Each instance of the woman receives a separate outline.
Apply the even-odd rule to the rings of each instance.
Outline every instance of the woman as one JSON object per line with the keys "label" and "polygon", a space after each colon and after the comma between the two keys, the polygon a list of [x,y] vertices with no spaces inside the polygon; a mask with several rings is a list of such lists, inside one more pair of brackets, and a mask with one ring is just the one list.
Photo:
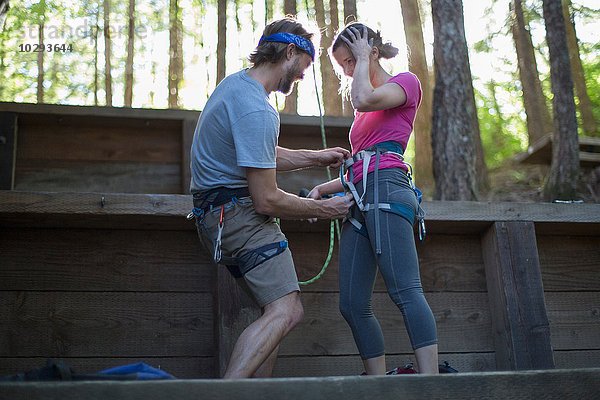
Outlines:
{"label": "woman", "polygon": [[355,114],[355,119],[349,134],[353,157],[347,164],[348,176],[318,185],[308,195],[317,199],[325,195],[349,190],[353,193],[356,203],[343,225],[339,260],[340,310],[351,329],[367,373],[380,376],[386,372],[383,337],[380,325],[372,311],[371,298],[378,266],[390,296],[401,311],[420,373],[438,374],[437,336],[434,316],[423,294],[413,231],[414,222],[420,214],[419,204],[408,173],[409,167],[402,160],[402,155],[412,131],[415,115],[421,99],[420,82],[414,74],[406,72],[391,77],[380,64],[380,58],[391,58],[397,55],[398,49],[383,41],[379,33],[359,23],[352,23],[344,28],[337,36],[330,50],[333,57],[347,78],[351,78],[350,95]]}

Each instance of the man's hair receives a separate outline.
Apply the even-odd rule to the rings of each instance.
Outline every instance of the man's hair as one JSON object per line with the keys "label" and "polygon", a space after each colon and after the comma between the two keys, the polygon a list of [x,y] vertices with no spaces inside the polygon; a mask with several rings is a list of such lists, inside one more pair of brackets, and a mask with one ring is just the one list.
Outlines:
{"label": "man's hair", "polygon": [[[286,53],[287,43],[271,42],[261,42],[248,58],[249,60],[255,67],[265,63],[277,63],[285,57]],[[310,41],[313,37],[313,33],[309,33],[296,19],[291,16],[287,16],[284,18],[273,22],[266,26],[261,37],[266,37],[276,33],[285,32],[294,34],[305,38]]]}

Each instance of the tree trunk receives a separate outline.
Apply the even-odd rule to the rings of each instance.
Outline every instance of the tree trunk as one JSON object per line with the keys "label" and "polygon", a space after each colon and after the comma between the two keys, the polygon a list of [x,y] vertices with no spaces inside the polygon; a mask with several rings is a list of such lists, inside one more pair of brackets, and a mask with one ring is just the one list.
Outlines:
{"label": "tree trunk", "polygon": [[462,3],[455,0],[431,0],[434,35],[434,67],[436,74],[433,102],[432,141],[434,164],[433,170],[436,184],[435,198],[441,200],[477,200],[476,157],[475,137],[479,135],[476,113],[464,26]]}
{"label": "tree trunk", "polygon": [[273,19],[274,13],[274,0],[265,0],[265,26]]}
{"label": "tree trunk", "polygon": [[218,32],[217,55],[217,84],[225,77],[226,69],[226,36],[227,28],[226,30],[227,18],[227,0],[218,0],[218,24],[217,28]]}
{"label": "tree trunk", "polygon": [[104,30],[105,52],[105,86],[106,102],[106,106],[112,106],[112,87],[111,64],[111,49],[110,26],[110,0],[103,0],[104,18]]}
{"label": "tree trunk", "polygon": [[[322,51],[320,55],[320,69],[322,80],[322,89],[324,110],[324,114],[329,115],[338,116],[342,115],[342,107],[341,96],[338,95],[339,81],[333,69],[332,63],[328,55],[327,51]],[[329,25],[326,24],[326,20],[325,9],[323,0],[315,0],[315,10],[317,23],[322,31],[321,45],[323,49],[327,49],[331,46],[333,39],[334,31],[337,27],[338,22],[336,0],[330,0],[330,9],[331,21]],[[331,6],[335,7],[332,10]]]}
{"label": "tree trunk", "polygon": [[571,0],[565,0],[562,2],[563,10],[563,15],[565,22],[566,33],[572,77],[574,82],[575,92],[579,101],[578,107],[580,112],[582,123],[582,127],[585,134],[589,136],[595,136],[598,134],[597,125],[592,110],[592,104],[587,91],[584,72],[579,52],[579,48],[575,28],[574,22],[571,18],[570,10]]}
{"label": "tree trunk", "polygon": [[179,108],[179,89],[183,76],[183,67],[182,28],[181,24],[180,9],[178,4],[178,0],[170,0],[170,27],[169,31],[170,47],[169,75],[168,84],[169,93],[168,98],[168,104],[169,108]]}
{"label": "tree trunk", "polygon": [[[294,85],[293,90],[285,99],[285,104],[282,113],[297,114],[297,102],[298,92],[297,85]],[[296,0],[284,0],[284,15],[297,15],[297,7]]]}
{"label": "tree trunk", "polygon": [[413,135],[415,144],[415,182],[425,194],[429,195],[433,193],[434,186],[432,156],[431,137],[432,93],[429,76],[429,71],[426,59],[421,18],[417,0],[400,0],[405,33],[407,45],[410,50],[409,63],[409,70],[415,74],[421,82],[422,92],[422,101],[418,112],[416,116]]}
{"label": "tree trunk", "polygon": [[94,81],[93,85],[94,91],[94,105],[98,107],[99,101],[98,102],[99,81],[99,75],[98,60],[99,56],[98,51],[98,39],[99,25],[100,7],[98,3],[95,15],[95,28],[93,29],[94,51]]}
{"label": "tree trunk", "polygon": [[511,29],[516,50],[518,63],[519,78],[522,86],[524,107],[527,118],[527,126],[529,145],[552,131],[551,118],[541,86],[534,49],[528,24],[525,20],[521,0],[512,0],[511,6],[512,10],[512,18]]}
{"label": "tree trunk", "polygon": [[39,43],[43,51],[37,52],[37,66],[38,70],[37,83],[37,103],[44,103],[44,89],[43,85],[44,81],[44,55],[45,51],[44,36],[44,22],[45,16],[42,14],[40,22],[38,26],[38,35]]}
{"label": "tree trunk", "polygon": [[[344,10],[344,21],[341,25],[345,26],[348,23],[358,19],[356,0],[343,0]],[[344,116],[353,116],[354,112],[353,108],[349,99],[343,98],[342,101],[342,108]]]}
{"label": "tree trunk", "polygon": [[135,24],[135,0],[129,0],[129,16],[128,31],[127,56],[125,74],[125,84],[124,107],[132,107],[133,83],[134,80],[133,75],[134,46]]}
{"label": "tree trunk", "polygon": [[358,18],[357,11],[357,4],[356,0],[343,0],[344,8],[344,25],[353,20],[355,20]]}
{"label": "tree trunk", "polygon": [[549,175],[544,188],[544,194],[547,200],[561,199],[567,200],[576,198],[579,175],[579,156],[576,114],[573,93],[573,82],[571,76],[564,17],[562,11],[561,0],[543,0],[543,12],[546,30],[546,39],[549,50],[551,81],[553,95],[554,123],[554,128],[552,148],[552,161]]}
{"label": "tree trunk", "polygon": [[2,32],[4,28],[4,25],[7,13],[10,8],[9,4],[9,0],[0,0],[0,32]]}

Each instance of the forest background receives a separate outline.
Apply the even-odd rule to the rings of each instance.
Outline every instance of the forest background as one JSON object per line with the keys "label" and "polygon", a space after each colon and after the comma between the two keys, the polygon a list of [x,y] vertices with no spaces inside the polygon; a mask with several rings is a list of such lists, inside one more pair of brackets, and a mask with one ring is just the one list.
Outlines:
{"label": "forest background", "polygon": [[[125,107],[202,109],[218,82],[225,76],[249,65],[247,56],[254,48],[267,21],[291,14],[321,32],[321,55],[315,62],[314,76],[310,71],[289,97],[271,95],[272,104],[283,113],[319,116],[320,110],[330,116],[352,116],[351,107],[338,96],[339,81],[326,51],[339,27],[356,18],[381,31],[383,38],[401,49],[401,54],[383,65],[391,74],[411,69],[421,78],[425,95],[407,155],[416,168],[417,181],[429,197],[452,199],[480,199],[525,201],[558,198],[561,194],[544,193],[543,188],[550,178],[550,165],[529,167],[516,163],[513,157],[544,136],[558,131],[552,117],[555,97],[551,76],[552,55],[547,40],[548,21],[544,17],[553,1],[499,0],[464,0],[462,9],[457,1],[431,0],[283,0],[277,1],[219,0],[110,0],[63,2],[56,0],[0,0],[0,101]],[[444,139],[436,134],[435,115],[444,104],[435,102],[436,73],[434,60],[436,31],[439,46],[452,45],[453,37],[442,42],[443,23],[458,22],[458,42],[464,41],[468,53],[463,57],[472,87],[475,113],[473,124],[461,127],[472,134],[474,152],[480,154],[465,168],[477,185],[471,194],[445,195],[439,168],[448,169],[450,164],[436,167],[436,160],[444,157],[434,147]],[[567,45],[559,49],[568,53],[577,125],[575,136],[599,137],[597,123],[600,119],[600,43],[598,39],[600,10],[597,0],[562,0],[562,7]],[[575,193],[566,194],[569,198],[599,202],[600,169],[595,168],[579,169]],[[49,46],[50,51],[33,51],[39,43]]]}

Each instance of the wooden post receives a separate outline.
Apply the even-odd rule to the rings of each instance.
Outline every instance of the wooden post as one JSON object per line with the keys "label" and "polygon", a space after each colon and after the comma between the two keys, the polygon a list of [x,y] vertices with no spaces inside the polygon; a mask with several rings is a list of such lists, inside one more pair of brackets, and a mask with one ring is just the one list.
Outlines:
{"label": "wooden post", "polygon": [[16,157],[17,141],[17,113],[0,112],[0,190],[12,190],[14,188]]}
{"label": "wooden post", "polygon": [[190,169],[190,153],[197,120],[185,119],[182,122],[182,141],[181,174],[181,189],[183,194],[189,194],[191,174]]}
{"label": "wooden post", "polygon": [[217,283],[215,293],[215,314],[214,318],[217,347],[217,352],[216,357],[218,377],[222,377],[227,367],[233,349],[238,338],[245,328],[261,316],[261,310],[251,297],[246,293],[241,288],[225,266],[219,264],[217,272]]}
{"label": "wooden post", "polygon": [[482,236],[482,247],[496,353],[497,370],[547,369],[555,367],[551,345],[549,323],[546,311],[534,226],[533,222],[495,222]]}

